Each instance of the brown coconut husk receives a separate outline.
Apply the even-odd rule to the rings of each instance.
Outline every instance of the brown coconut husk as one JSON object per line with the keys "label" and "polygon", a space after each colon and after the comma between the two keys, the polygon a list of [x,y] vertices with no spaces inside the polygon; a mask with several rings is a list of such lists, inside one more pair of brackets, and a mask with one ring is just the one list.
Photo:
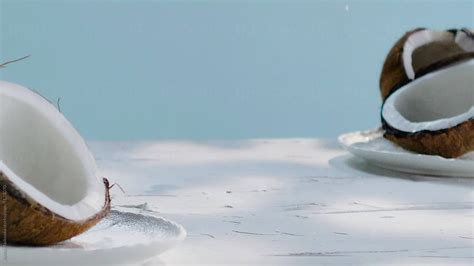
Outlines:
{"label": "brown coconut husk", "polygon": [[78,222],[72,221],[56,214],[44,206],[39,205],[22,192],[2,173],[0,173],[0,187],[4,188],[3,194],[3,198],[0,215],[0,226],[6,234],[0,232],[0,241],[9,244],[39,246],[55,244],[73,237],[84,232],[96,224],[110,212],[110,203],[109,186],[108,182],[104,177],[104,184],[106,188],[104,203],[102,210],[94,216],[86,220]]}
{"label": "brown coconut husk", "polygon": [[471,119],[452,128],[445,130],[426,132],[420,132],[412,134],[402,134],[387,130],[384,134],[384,137],[404,148],[408,150],[423,154],[438,155],[447,158],[455,158],[474,150],[474,120]]}
{"label": "brown coconut husk", "polygon": [[[469,120],[451,128],[435,131],[424,131],[413,133],[409,133],[400,131],[385,122],[382,117],[383,123],[382,127],[386,131],[384,137],[404,148],[415,152],[424,154],[437,155],[448,158],[455,158],[474,150],[474,120]],[[426,44],[414,50],[412,56],[413,67],[415,74],[415,78],[417,78],[437,70],[469,59],[474,58],[474,52],[467,52],[455,43],[453,38],[453,42],[434,42]],[[380,89],[383,101],[392,93],[411,81],[407,76],[404,68],[402,56],[404,45],[410,35],[424,29],[418,28],[404,34],[395,44],[390,51],[384,63],[380,79]]]}

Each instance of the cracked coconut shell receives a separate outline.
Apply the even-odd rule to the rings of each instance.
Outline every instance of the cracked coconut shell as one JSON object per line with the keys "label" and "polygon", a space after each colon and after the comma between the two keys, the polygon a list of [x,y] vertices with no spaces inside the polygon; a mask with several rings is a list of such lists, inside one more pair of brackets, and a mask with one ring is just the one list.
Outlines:
{"label": "cracked coconut shell", "polygon": [[0,187],[5,188],[3,199],[2,213],[0,211],[0,227],[5,229],[6,234],[0,234],[0,241],[5,241],[10,244],[36,246],[51,245],[67,240],[86,231],[95,225],[110,212],[110,198],[108,190],[108,181],[104,178],[104,184],[107,190],[104,201],[104,207],[100,212],[84,221],[72,221],[56,214],[47,208],[31,200],[27,195],[15,188],[15,185],[10,182],[6,176],[0,173]]}

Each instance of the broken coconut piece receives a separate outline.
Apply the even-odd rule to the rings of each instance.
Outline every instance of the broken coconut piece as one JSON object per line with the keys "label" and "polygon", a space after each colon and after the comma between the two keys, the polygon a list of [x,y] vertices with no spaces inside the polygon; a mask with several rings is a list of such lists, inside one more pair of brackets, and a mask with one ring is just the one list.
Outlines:
{"label": "broken coconut piece", "polygon": [[59,111],[42,96],[22,86],[0,81],[0,184],[3,189],[3,200],[0,207],[0,228],[4,228],[4,233],[0,233],[0,240],[10,244],[37,245],[45,245],[57,243],[68,239],[87,230],[109,213],[110,207],[109,187],[106,179],[101,180],[96,177],[96,167],[94,159],[80,135]]}
{"label": "broken coconut piece", "polygon": [[429,67],[429,65],[448,57],[465,52],[454,41],[454,37],[453,33],[446,31],[441,31],[421,30],[410,35],[405,42],[403,46],[402,60],[406,75],[412,81],[415,77],[415,70],[419,71],[423,68]]}
{"label": "broken coconut piece", "polygon": [[385,60],[380,78],[380,89],[383,100],[393,91],[399,88],[414,79],[422,76],[433,71],[470,58],[474,58],[474,42],[472,38],[472,31],[467,29],[447,31],[435,31],[428,29],[419,28],[408,32],[397,41],[390,51]]}
{"label": "broken coconut piece", "polygon": [[474,150],[474,58],[474,53],[470,52],[472,41],[469,36],[470,32],[466,30],[438,32],[424,29],[417,29],[404,35],[395,45],[390,52],[385,62],[381,77],[381,93],[384,100],[381,113],[382,123],[386,138],[407,149],[420,153],[438,155],[449,158],[460,156],[467,152]]}

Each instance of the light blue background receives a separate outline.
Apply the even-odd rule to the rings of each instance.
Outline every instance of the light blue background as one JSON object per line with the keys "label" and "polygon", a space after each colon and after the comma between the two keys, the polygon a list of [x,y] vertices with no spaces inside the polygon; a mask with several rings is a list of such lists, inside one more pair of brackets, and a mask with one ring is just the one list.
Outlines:
{"label": "light blue background", "polygon": [[387,51],[403,32],[418,26],[434,27],[440,29],[474,25],[474,1],[460,1],[269,1],[42,1],[0,0],[1,18],[1,61],[31,54],[31,58],[0,71],[1,79],[27,85],[54,101],[61,96],[61,109],[87,139],[122,140],[172,138],[210,139],[284,137],[334,137],[343,132],[376,127],[379,123],[379,106],[378,81],[380,69]]}

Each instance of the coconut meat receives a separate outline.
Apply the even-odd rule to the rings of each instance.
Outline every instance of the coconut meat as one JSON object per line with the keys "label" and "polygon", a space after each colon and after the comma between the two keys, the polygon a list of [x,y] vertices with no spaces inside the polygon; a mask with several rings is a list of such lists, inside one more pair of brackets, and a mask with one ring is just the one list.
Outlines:
{"label": "coconut meat", "polygon": [[463,29],[459,31],[458,31],[455,38],[455,42],[462,48],[466,51],[469,52],[474,52],[474,29]]}
{"label": "coconut meat", "polygon": [[48,209],[55,214],[73,221],[80,221],[88,219],[101,211],[104,206],[105,198],[105,188],[103,182],[96,177],[96,167],[94,159],[80,135],[60,112],[42,96],[30,90],[15,84],[0,81],[0,172],[31,200]]}
{"label": "coconut meat", "polygon": [[404,132],[413,133],[425,130],[434,131],[448,129],[457,125],[470,119],[474,119],[474,58],[443,69],[428,74],[400,88],[387,98],[382,108],[382,117],[392,128]]}

